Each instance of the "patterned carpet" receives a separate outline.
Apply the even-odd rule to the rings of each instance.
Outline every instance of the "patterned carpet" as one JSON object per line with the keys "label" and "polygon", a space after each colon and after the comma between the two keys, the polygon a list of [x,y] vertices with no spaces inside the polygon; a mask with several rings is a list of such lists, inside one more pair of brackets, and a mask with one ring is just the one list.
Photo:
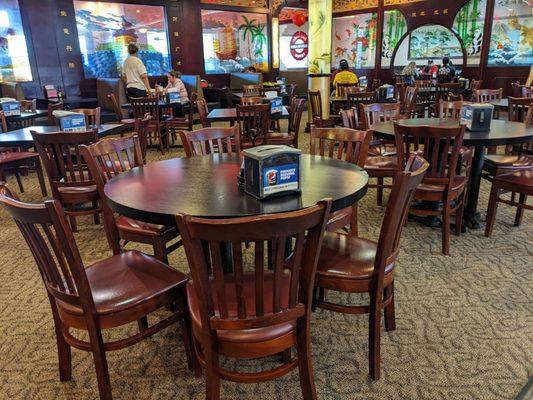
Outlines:
{"label": "patterned carpet", "polygon": [[[533,275],[533,213],[526,213],[522,227],[513,227],[514,210],[501,204],[492,238],[485,238],[481,229],[451,239],[451,256],[440,255],[441,232],[410,222],[404,231],[401,254],[396,273],[397,331],[382,334],[382,378],[377,383],[369,380],[367,360],[367,316],[347,316],[325,311],[315,312],[312,324],[315,379],[319,399],[440,399],[469,400],[514,399],[532,374],[533,356]],[[36,266],[17,229],[4,210],[0,211],[0,399],[95,399],[98,393],[92,358],[89,353],[73,350],[73,381],[66,383],[59,382],[56,348],[52,318],[47,297]],[[148,340],[127,349],[109,353],[108,358],[114,399],[204,399],[204,381],[193,377],[187,368],[178,326],[172,326]],[[222,399],[300,399],[297,371],[283,378],[262,384],[238,384],[222,381]],[[76,237],[86,265],[110,255],[102,226],[95,226],[89,217],[79,222],[80,230]],[[375,192],[371,189],[359,206],[360,232],[363,237],[378,238],[383,209],[376,205]],[[260,361],[223,361],[226,366],[248,370],[275,365],[275,359]],[[21,196],[25,201],[41,201],[35,175],[31,174],[24,180],[26,192]],[[170,256],[170,264],[184,271],[188,269],[182,249]],[[483,215],[486,209],[489,186],[483,182],[480,205]],[[149,155],[151,162],[162,157],[153,149]],[[303,150],[308,150],[308,135],[302,134]],[[167,157],[181,156],[182,152],[175,149]],[[111,334],[118,338],[125,330],[120,330]],[[14,179],[9,179],[12,188],[16,188]]]}

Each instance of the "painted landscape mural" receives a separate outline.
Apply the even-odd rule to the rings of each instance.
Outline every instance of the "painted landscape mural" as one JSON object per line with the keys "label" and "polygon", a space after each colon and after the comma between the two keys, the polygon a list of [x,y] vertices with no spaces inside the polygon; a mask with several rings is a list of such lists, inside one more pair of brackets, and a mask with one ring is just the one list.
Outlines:
{"label": "painted landscape mural", "polygon": [[459,58],[463,55],[461,45],[458,39],[449,29],[439,25],[427,25],[415,29],[409,36],[410,40],[409,47],[409,60],[439,59],[445,56],[452,58]]}
{"label": "painted landscape mural", "polygon": [[340,60],[344,59],[348,60],[350,66],[358,69],[373,68],[375,63],[377,13],[364,13],[345,17],[333,18],[333,34],[332,41],[333,57],[332,61],[334,66],[338,67]]}
{"label": "painted landscape mural", "polygon": [[518,0],[496,0],[489,54],[488,65],[497,66],[504,66],[521,65],[528,66],[533,64],[533,5],[530,1]]}
{"label": "painted landscape mural", "polygon": [[407,32],[407,22],[401,11],[397,10],[390,10],[384,12],[384,24],[382,50],[382,68],[388,68],[391,64],[391,60],[394,50],[402,36]]}
{"label": "painted landscape mural", "polygon": [[21,16],[17,0],[3,0],[0,4],[0,82],[15,81],[19,82],[32,80],[32,76],[25,36],[23,30]]}
{"label": "painted landscape mural", "polygon": [[144,63],[147,69],[148,75],[164,75],[170,68],[170,61],[167,38],[164,7],[116,3],[79,1],[75,0],[74,5],[76,13],[76,19],[80,48],[83,60],[85,77],[90,78],[96,77],[109,78],[121,77],[123,61],[128,57],[127,48],[128,43],[136,43],[139,48],[138,56]]}
{"label": "painted landscape mural", "polygon": [[487,4],[487,0],[469,0],[460,10],[456,16],[454,22],[452,29],[459,35],[467,52],[467,65],[474,66],[479,66],[480,62],[481,51],[483,40],[483,34],[485,23],[484,24]]}
{"label": "painted landscape mural", "polygon": [[267,19],[266,14],[245,13],[213,10],[202,10],[203,45],[205,68],[207,74],[240,72],[251,66],[255,67],[257,71],[268,71],[268,52]]}

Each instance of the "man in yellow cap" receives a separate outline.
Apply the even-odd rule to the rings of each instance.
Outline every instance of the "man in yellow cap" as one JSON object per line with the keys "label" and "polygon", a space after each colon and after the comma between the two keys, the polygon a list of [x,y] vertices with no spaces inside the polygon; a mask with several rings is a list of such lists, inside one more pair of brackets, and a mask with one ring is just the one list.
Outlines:
{"label": "man in yellow cap", "polygon": [[338,84],[351,84],[358,85],[358,78],[354,72],[350,71],[348,61],[345,59],[341,59],[339,65],[340,71],[336,73],[334,77],[333,84],[335,87],[337,93],[339,93]]}

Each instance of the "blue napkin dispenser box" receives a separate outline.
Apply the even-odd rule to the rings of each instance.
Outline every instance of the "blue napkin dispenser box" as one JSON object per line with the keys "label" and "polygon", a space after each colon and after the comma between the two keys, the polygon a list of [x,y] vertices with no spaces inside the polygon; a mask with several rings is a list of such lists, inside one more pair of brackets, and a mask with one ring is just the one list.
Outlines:
{"label": "blue napkin dispenser box", "polygon": [[21,112],[20,111],[20,103],[17,101],[5,101],[1,103],[2,109],[3,112],[6,117],[13,116],[20,116]]}
{"label": "blue napkin dispenser box", "polygon": [[168,92],[166,96],[167,103],[170,104],[175,103],[179,103],[180,101],[180,93],[178,92]]}
{"label": "blue napkin dispenser box", "polygon": [[472,131],[489,131],[490,129],[494,107],[493,105],[489,104],[479,103],[481,104],[467,104],[463,105],[460,115],[461,115],[461,124],[465,124],[467,130]]}
{"label": "blue napkin dispenser box", "polygon": [[244,192],[260,200],[272,197],[290,194],[301,193],[300,180],[300,162],[301,150],[286,146],[265,145],[243,150],[244,160]]}
{"label": "blue napkin dispenser box", "polygon": [[61,130],[65,132],[82,132],[87,131],[87,128],[84,114],[73,113],[71,114],[67,114],[62,116],[58,118]]}
{"label": "blue napkin dispenser box", "polygon": [[270,99],[271,109],[271,114],[280,113],[283,111],[283,102],[282,97],[274,97]]}

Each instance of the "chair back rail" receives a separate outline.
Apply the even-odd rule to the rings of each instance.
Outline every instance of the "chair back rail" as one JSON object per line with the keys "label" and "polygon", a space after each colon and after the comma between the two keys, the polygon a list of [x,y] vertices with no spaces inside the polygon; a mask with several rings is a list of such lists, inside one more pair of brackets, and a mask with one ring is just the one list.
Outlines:
{"label": "chair back rail", "polygon": [[184,146],[187,157],[191,157],[212,154],[239,154],[241,150],[239,127],[236,125],[232,127],[223,127],[204,128],[188,132],[180,131],[180,136]]}
{"label": "chair back rail", "polygon": [[340,110],[339,114],[340,114],[343,124],[344,128],[354,129],[358,129],[359,125],[359,121],[358,114],[356,108],[353,107],[345,110]]}
{"label": "chair back rail", "polygon": [[196,101],[196,105],[200,119],[202,126],[202,127],[206,128],[211,126],[210,122],[209,122],[207,117],[209,113],[207,103],[205,99],[200,99]]}
{"label": "chair back rail", "polygon": [[401,111],[407,118],[410,118],[414,109],[415,105],[417,101],[418,89],[417,87],[407,86],[404,92],[402,104]]}
{"label": "chair back rail", "polygon": [[460,113],[464,103],[463,101],[447,101],[440,99],[438,105],[438,117],[446,119],[460,119]]}
{"label": "chair back rail", "polygon": [[373,132],[371,130],[363,131],[345,128],[311,128],[311,136],[310,153],[313,155],[327,156],[355,164],[362,168],[364,166]]}
{"label": "chair back rail", "polygon": [[525,122],[528,111],[531,107],[531,103],[533,103],[533,99],[526,97],[517,98],[515,97],[508,97],[508,117],[509,121],[520,122]]}
{"label": "chair back rail", "polygon": [[84,114],[85,118],[86,125],[89,126],[99,126],[101,122],[101,109],[102,108],[98,107],[94,109],[92,109],[82,108],[70,110],[70,111],[82,114]]}
{"label": "chair back rail", "polygon": [[247,97],[250,96],[261,96],[261,86],[259,85],[243,85],[242,88],[243,96]]}
{"label": "chair back rail", "polygon": [[311,115],[313,124],[315,120],[322,120],[323,116],[322,107],[321,94],[319,90],[317,91],[309,91],[308,94],[309,104],[311,111]]}
{"label": "chair back rail", "polygon": [[236,110],[237,121],[240,129],[241,137],[241,145],[249,147],[252,146],[262,144],[265,140],[268,134],[271,104],[259,104],[257,105],[251,105],[247,106],[237,105]]}
{"label": "chair back rail", "polygon": [[398,119],[400,115],[400,103],[374,103],[372,104],[360,104],[360,112],[362,124],[362,128],[366,130],[371,129],[372,125],[380,122],[384,122]]}
{"label": "chair back rail", "polygon": [[19,101],[20,105],[20,110],[22,111],[31,112],[35,112],[37,107],[37,100],[35,99],[31,99],[33,100],[21,100]]}
{"label": "chair back rail", "polygon": [[148,113],[152,118],[152,123],[159,124],[160,120],[160,111],[158,105],[159,99],[155,97],[134,98],[130,98],[130,102],[133,113],[134,119],[143,119]]}
{"label": "chair back rail", "polygon": [[489,102],[502,99],[503,89],[501,88],[499,89],[485,89],[475,90],[474,93],[474,100],[476,103],[480,103]]}
{"label": "chair back rail", "polygon": [[241,97],[240,102],[241,105],[253,105],[262,104],[264,97],[258,96],[251,96],[247,97]]}

